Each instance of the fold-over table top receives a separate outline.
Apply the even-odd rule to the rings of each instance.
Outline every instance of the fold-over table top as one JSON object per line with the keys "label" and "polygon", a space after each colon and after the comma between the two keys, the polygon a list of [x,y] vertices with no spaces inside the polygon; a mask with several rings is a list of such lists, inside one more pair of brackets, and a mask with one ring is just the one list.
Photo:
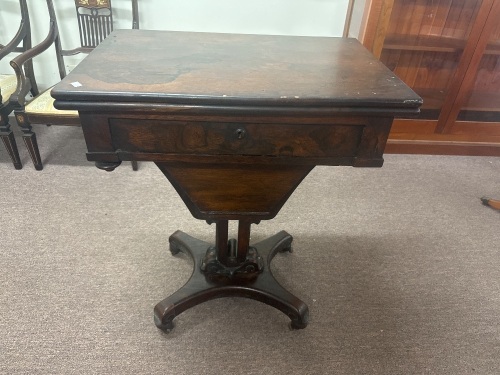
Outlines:
{"label": "fold-over table top", "polygon": [[56,101],[56,107],[63,109],[87,109],[90,103],[112,106],[119,103],[149,104],[175,106],[199,106],[299,108],[377,108],[383,112],[416,113],[423,100],[365,49],[357,40],[348,38],[280,36],[137,30],[116,30],[105,40],[53,89],[52,94]]}

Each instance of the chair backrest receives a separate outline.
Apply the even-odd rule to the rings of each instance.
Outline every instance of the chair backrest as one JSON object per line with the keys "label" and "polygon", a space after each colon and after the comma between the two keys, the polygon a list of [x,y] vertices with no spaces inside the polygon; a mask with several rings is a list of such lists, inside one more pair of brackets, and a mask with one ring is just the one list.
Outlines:
{"label": "chair backrest", "polygon": [[[79,29],[80,39],[80,46],[73,49],[62,49],[59,36],[55,41],[55,45],[61,79],[66,75],[64,60],[64,56],[71,56],[80,53],[89,53],[113,31],[113,12],[111,0],[75,0],[75,6]],[[139,21],[137,0],[131,0],[132,4],[132,28],[139,28]],[[49,13],[51,20],[57,29],[57,21],[52,0],[47,0],[47,4],[49,8]]]}
{"label": "chair backrest", "polygon": [[113,17],[111,5],[111,0],[75,0],[76,11],[77,15],[80,35],[81,45],[84,48],[93,48],[95,47],[110,34],[113,29]]}
{"label": "chair backrest", "polygon": [[[29,14],[26,0],[19,0],[21,18],[20,25],[16,34],[11,41],[4,45],[0,43],[0,60],[12,53],[23,53],[32,47],[31,30]],[[38,90],[36,80],[34,74],[32,63],[30,62],[25,66],[26,76],[29,81],[31,91],[34,95],[38,95]],[[0,91],[0,103],[2,103],[2,97]]]}
{"label": "chair backrest", "polygon": [[[95,47],[113,31],[113,12],[111,4],[111,0],[75,0],[75,5],[79,28],[81,47],[72,51],[80,50],[80,52],[87,52]],[[137,0],[132,0],[132,29],[139,29],[138,8]]]}

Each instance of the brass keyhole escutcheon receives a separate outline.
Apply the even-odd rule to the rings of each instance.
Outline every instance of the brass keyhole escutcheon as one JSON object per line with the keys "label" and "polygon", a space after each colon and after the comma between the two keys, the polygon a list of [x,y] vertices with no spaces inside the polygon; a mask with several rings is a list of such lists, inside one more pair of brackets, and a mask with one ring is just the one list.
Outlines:
{"label": "brass keyhole escutcheon", "polygon": [[235,134],[237,139],[241,139],[245,138],[247,133],[245,129],[239,128],[235,131]]}

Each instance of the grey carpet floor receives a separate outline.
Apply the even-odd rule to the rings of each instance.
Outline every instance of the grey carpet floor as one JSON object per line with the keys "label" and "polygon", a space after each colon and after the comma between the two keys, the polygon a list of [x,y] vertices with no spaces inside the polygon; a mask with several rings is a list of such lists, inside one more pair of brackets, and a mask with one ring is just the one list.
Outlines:
{"label": "grey carpet floor", "polygon": [[211,301],[187,311],[175,319],[175,330],[165,335],[153,325],[152,311],[155,304],[181,286],[192,272],[191,262],[186,256],[170,256],[167,237],[177,228],[211,242],[215,228],[193,218],[177,194],[153,163],[141,163],[137,173],[126,162],[113,173],[104,173],[85,160],[85,146],[80,128],[37,127],[45,168],[41,173],[34,170],[19,136],[19,146],[25,166],[21,171],[14,170],[2,145],[0,152],[0,374],[479,374],[500,374],[500,213],[480,204],[481,195],[500,196],[500,162],[498,158],[387,155],[383,169],[358,169],[346,167],[317,167],[298,188],[275,219],[252,227],[252,241],[258,241],[283,229],[294,235],[294,253],[277,255],[272,270],[279,281],[309,305],[311,318],[306,330],[289,331],[288,318],[276,309],[252,300],[227,298]]}

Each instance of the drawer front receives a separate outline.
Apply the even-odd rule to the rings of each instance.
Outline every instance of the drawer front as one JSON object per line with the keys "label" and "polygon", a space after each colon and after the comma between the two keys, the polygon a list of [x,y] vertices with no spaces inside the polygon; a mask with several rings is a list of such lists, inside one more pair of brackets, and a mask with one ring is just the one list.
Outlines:
{"label": "drawer front", "polygon": [[116,118],[109,120],[111,135],[114,149],[130,152],[180,154],[287,156],[292,157],[344,157],[355,156],[358,151],[364,129],[364,125],[322,124],[309,124],[305,125],[287,124],[269,124],[197,122],[120,119]]}

